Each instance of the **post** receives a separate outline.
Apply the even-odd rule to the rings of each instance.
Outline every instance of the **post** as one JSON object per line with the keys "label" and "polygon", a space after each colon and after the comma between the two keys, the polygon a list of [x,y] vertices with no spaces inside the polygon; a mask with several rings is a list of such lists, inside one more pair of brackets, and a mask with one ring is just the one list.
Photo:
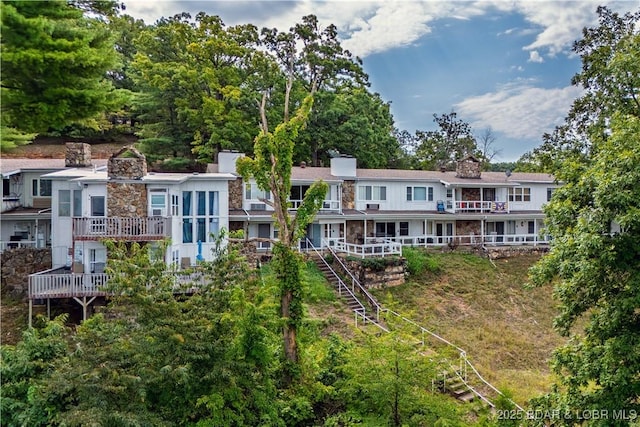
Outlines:
{"label": "post", "polygon": [[30,297],[29,299],[28,313],[29,317],[28,326],[30,328],[32,328],[32,323],[33,305],[33,301]]}

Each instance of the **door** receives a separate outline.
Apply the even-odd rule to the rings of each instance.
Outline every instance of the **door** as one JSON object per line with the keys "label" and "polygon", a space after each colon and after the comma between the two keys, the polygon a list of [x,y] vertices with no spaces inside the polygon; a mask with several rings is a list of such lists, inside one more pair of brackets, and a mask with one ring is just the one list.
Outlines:
{"label": "door", "polygon": [[[310,240],[314,247],[320,248],[322,235],[321,234],[321,225],[316,223],[308,225],[307,230],[306,237]],[[305,241],[301,242],[303,248],[306,248],[308,242]]]}
{"label": "door", "polygon": [[90,234],[106,234],[106,221],[104,217],[106,213],[105,204],[105,196],[90,196],[90,213],[92,218],[90,220]]}
{"label": "door", "polygon": [[[270,239],[271,237],[271,228],[270,224],[266,223],[261,223],[263,224],[258,224],[258,236],[259,238],[263,238]],[[258,243],[258,247],[263,249],[267,249],[271,247],[271,243],[267,241],[259,241]]]}
{"label": "door", "polygon": [[106,249],[103,248],[99,249],[90,249],[89,255],[90,257],[90,273],[104,273],[104,269],[106,264]]}
{"label": "door", "polygon": [[505,233],[505,231],[504,222],[496,222],[495,225],[495,229],[497,236],[497,242],[503,242],[504,238],[503,237]]}

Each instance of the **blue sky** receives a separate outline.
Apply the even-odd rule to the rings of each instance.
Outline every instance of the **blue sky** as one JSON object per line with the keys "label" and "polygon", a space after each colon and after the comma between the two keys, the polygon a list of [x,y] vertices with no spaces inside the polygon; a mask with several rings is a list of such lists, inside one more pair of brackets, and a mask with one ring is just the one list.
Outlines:
{"label": "blue sky", "polygon": [[477,135],[491,127],[499,150],[498,161],[513,161],[541,143],[543,134],[562,122],[572,102],[582,91],[570,85],[571,77],[580,70],[581,61],[570,52],[573,41],[580,38],[582,27],[597,25],[596,7],[601,4],[621,13],[638,9],[637,1],[508,1],[502,0],[450,1],[172,1],[124,0],[127,13],[150,24],[159,18],[186,11],[194,15],[201,11],[220,16],[227,25],[249,23],[286,30],[307,14],[314,13],[322,25],[335,24],[338,28],[343,46],[362,58],[364,69],[370,76],[371,89],[390,102],[397,128],[409,131],[434,129],[433,115],[456,111],[461,119],[470,123]]}

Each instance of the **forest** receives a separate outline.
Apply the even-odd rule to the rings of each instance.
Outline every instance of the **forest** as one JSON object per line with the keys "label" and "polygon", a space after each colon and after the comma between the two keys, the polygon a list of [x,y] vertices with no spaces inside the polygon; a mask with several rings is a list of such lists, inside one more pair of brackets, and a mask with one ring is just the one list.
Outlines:
{"label": "forest", "polygon": [[[357,155],[361,168],[448,168],[459,156],[472,154],[488,162],[492,159],[491,135],[479,136],[453,112],[433,115],[438,130],[411,133],[395,128],[388,103],[371,91],[360,60],[341,47],[335,26],[320,27],[315,16],[305,16],[287,32],[245,24],[228,28],[218,16],[180,14],[149,25],[127,16],[119,3],[107,0],[2,1],[2,151],[30,142],[38,135],[117,137],[133,133],[148,159],[166,170],[180,170],[213,160],[220,149],[234,149],[251,155],[238,167],[243,176],[254,176],[261,187],[284,196],[278,220],[283,236],[271,263],[259,269],[251,268],[236,245],[219,246],[216,261],[203,265],[207,285],[190,297],[177,296],[163,265],[144,246],[111,244],[108,271],[114,297],[105,310],[71,330],[63,316],[26,330],[18,345],[1,345],[2,426],[95,425],[105,426],[376,425],[456,426],[471,425],[637,425],[637,419],[581,418],[499,419],[489,411],[462,409],[448,398],[427,391],[422,380],[436,368],[396,334],[366,334],[357,340],[319,334],[307,317],[304,303],[314,296],[303,260],[290,246],[317,210],[319,183],[295,218],[286,215],[290,165],[302,161],[321,166],[333,152]],[[529,271],[529,286],[552,285],[559,312],[553,327],[567,342],[556,349],[550,361],[555,383],[549,392],[528,402],[528,407],[540,413],[584,414],[593,411],[640,413],[640,33],[637,27],[640,11],[621,15],[599,6],[597,27],[587,28],[572,48],[583,64],[571,83],[583,88],[562,125],[543,137],[542,144],[512,165],[522,171],[549,171],[562,185],[545,208],[547,231],[553,238],[549,253]],[[506,399],[499,408],[513,409]]]}

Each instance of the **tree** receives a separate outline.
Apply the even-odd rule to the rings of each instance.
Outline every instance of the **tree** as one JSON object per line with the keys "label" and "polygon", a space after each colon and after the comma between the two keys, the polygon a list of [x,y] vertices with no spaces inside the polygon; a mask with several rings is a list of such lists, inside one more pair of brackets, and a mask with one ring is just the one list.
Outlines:
{"label": "tree", "polygon": [[416,137],[417,147],[415,154],[416,160],[420,168],[426,170],[432,170],[443,167],[449,170],[455,169],[456,162],[461,159],[469,155],[480,156],[477,146],[476,141],[469,124],[457,118],[457,113],[453,112],[441,115],[433,114],[434,121],[440,128],[434,131],[416,131]]}
{"label": "tree", "polygon": [[199,13],[193,23],[189,14],[184,13],[170,18],[163,18],[141,34],[138,40],[138,51],[132,64],[134,71],[134,80],[140,92],[136,105],[142,125],[139,135],[141,146],[151,161],[169,158],[183,164],[197,158],[203,161],[212,161],[219,149],[230,148],[250,152],[250,142],[258,129],[257,108],[254,99],[259,97],[248,84],[254,71],[253,64],[254,57],[262,55],[255,50],[258,40],[257,29],[251,24],[226,27],[219,17]]}
{"label": "tree", "polygon": [[288,199],[291,191],[291,174],[294,145],[300,129],[306,123],[313,101],[311,94],[305,100],[294,117],[278,125],[271,134],[264,119],[261,133],[256,137],[254,149],[255,158],[241,157],[238,161],[237,168],[240,175],[246,180],[254,177],[258,186],[262,190],[271,192],[274,200],[260,200],[274,209],[274,216],[279,232],[279,240],[274,244],[272,264],[280,287],[280,313],[283,324],[282,328],[283,332],[284,356],[288,364],[285,368],[285,382],[290,383],[296,375],[298,357],[297,330],[300,326],[303,318],[302,287],[300,272],[301,261],[296,251],[292,246],[305,235],[307,228],[320,208],[328,190],[328,186],[321,180],[313,183],[306,193],[303,201],[294,214],[290,215]]}
{"label": "tree", "polygon": [[[551,252],[531,269],[531,281],[537,285],[555,281],[554,294],[560,304],[560,313],[555,322],[556,330],[572,339],[554,352],[552,365],[561,386],[550,395],[538,401],[536,405],[559,408],[563,407],[572,412],[585,410],[640,411],[640,328],[640,244],[640,144],[640,118],[626,114],[615,114],[610,124],[610,136],[592,140],[592,161],[588,164],[566,163],[558,178],[566,183],[558,189],[546,209],[548,231],[554,238]],[[585,330],[577,333],[575,324],[581,318],[586,320]],[[592,421],[592,425],[613,425],[610,420]]]}
{"label": "tree", "polygon": [[610,119],[615,112],[640,116],[640,42],[636,27],[637,22],[640,18],[640,11],[621,16],[607,8],[601,6],[596,9],[599,16],[599,27],[583,29],[583,38],[574,43],[573,51],[582,58],[582,70],[572,78],[572,84],[583,87],[585,93],[574,102],[563,124],[555,129],[552,133],[543,135],[543,144],[531,152],[524,155],[520,162],[529,170],[553,173],[564,166],[565,161],[588,161],[594,135],[606,133]]}
{"label": "tree", "polygon": [[488,127],[476,138],[479,152],[484,164],[485,168],[488,168],[495,157],[501,153],[501,149],[496,148],[495,144],[496,138],[493,132],[491,127]]}
{"label": "tree", "polygon": [[[575,43],[574,50],[582,55],[583,69],[573,79],[585,87],[585,94],[574,102],[566,121],[538,151],[527,157],[528,163],[552,171],[564,185],[557,190],[546,208],[548,231],[553,238],[551,252],[531,270],[532,284],[555,283],[554,293],[560,304],[560,313],[555,322],[556,330],[571,339],[554,353],[552,366],[559,379],[559,386],[550,394],[535,401],[535,405],[542,408],[566,408],[570,414],[591,409],[615,411],[639,409],[640,336],[638,307],[640,303],[639,248],[637,243],[640,232],[639,215],[640,150],[637,142],[640,137],[640,111],[637,92],[640,82],[640,71],[637,62],[640,57],[640,37],[634,29],[640,12],[620,17],[605,8],[598,8],[601,26],[583,31],[583,40]],[[591,425],[613,425],[610,420],[592,420]],[[580,318],[587,324],[582,332],[575,327]],[[564,424],[574,425],[576,420],[570,417]]]}
{"label": "tree", "polygon": [[[114,69],[116,65],[112,39],[104,22],[97,18],[84,17],[81,9],[63,0],[50,1],[3,1],[1,5],[2,23],[2,139],[7,135],[38,133],[60,129],[72,123],[87,123],[101,114],[114,108],[122,101],[107,78],[107,72]],[[104,2],[108,10],[111,2]],[[3,147],[11,146],[5,143]]]}
{"label": "tree", "polygon": [[[319,166],[320,162],[328,164],[329,157],[328,152],[332,150],[357,157],[361,168],[383,168],[392,166],[400,156],[399,142],[393,136],[393,120],[388,103],[383,102],[379,94],[372,94],[364,87],[347,87],[333,91],[318,92],[314,100],[314,110],[310,116],[308,126],[301,132],[300,139],[305,142],[295,149],[300,160],[311,158],[312,165]],[[300,153],[308,147],[311,153]]]}

